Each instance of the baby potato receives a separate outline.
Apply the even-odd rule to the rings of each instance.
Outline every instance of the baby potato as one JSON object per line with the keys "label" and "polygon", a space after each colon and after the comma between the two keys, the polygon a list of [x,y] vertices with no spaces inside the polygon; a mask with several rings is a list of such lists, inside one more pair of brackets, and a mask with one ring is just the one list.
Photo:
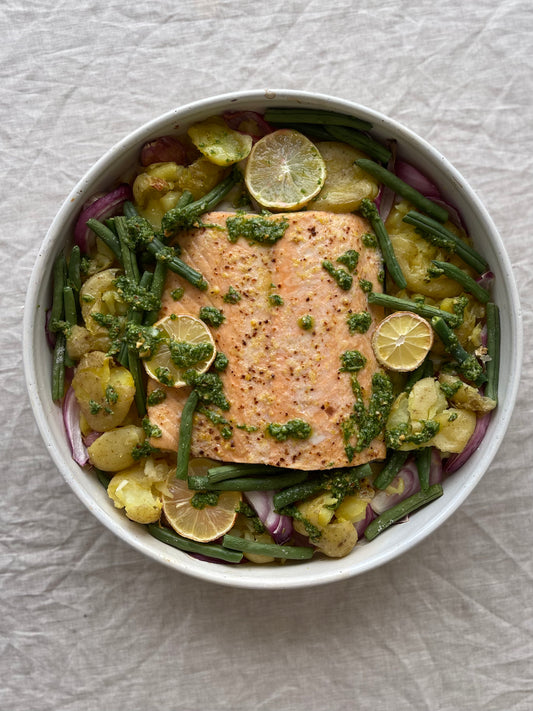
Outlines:
{"label": "baby potato", "polygon": [[438,422],[440,426],[439,430],[427,444],[427,446],[433,446],[438,448],[441,452],[450,453],[458,453],[462,452],[473,433],[475,428],[477,419],[475,414],[471,411],[454,408],[449,408],[440,413],[435,416],[434,420]]}
{"label": "baby potato", "polygon": [[79,360],[82,356],[91,351],[101,351],[105,352],[109,349],[111,342],[108,333],[106,329],[102,329],[102,332],[92,333],[85,327],[76,324],[71,327],[70,332],[67,338],[67,351],[69,356],[74,360]]}
{"label": "baby potato", "polygon": [[114,364],[113,360],[104,353],[99,351],[93,351],[83,356],[76,369],[72,382],[73,388],[82,413],[90,427],[96,432],[105,432],[119,426],[127,416],[133,401],[135,392],[135,387],[132,375],[126,368]]}
{"label": "baby potato", "polygon": [[489,412],[496,407],[496,401],[483,395],[475,388],[462,381],[461,379],[449,374],[441,373],[439,376],[439,382],[448,387],[454,388],[459,386],[456,392],[449,398],[457,407],[484,414]]}
{"label": "baby potato", "polygon": [[[148,464],[150,458],[145,462],[141,462],[114,475],[109,484],[107,491],[116,508],[125,509],[126,516],[132,520],[144,524],[153,523],[159,519],[162,508],[162,502],[161,491],[170,473],[170,467],[164,462],[158,465]],[[152,468],[147,475],[146,467],[155,466],[155,470],[163,478],[154,480]]]}
{"label": "baby potato", "polygon": [[224,120],[218,117],[213,117],[204,121],[196,123],[189,127],[187,133],[196,147],[210,162],[219,166],[226,166],[237,163],[248,156],[252,147],[252,136],[241,133],[228,127]]}
{"label": "baby potato", "polygon": [[307,205],[311,209],[347,213],[358,209],[363,199],[367,198],[373,200],[377,195],[379,191],[378,183],[353,162],[358,159],[366,157],[364,153],[343,143],[332,141],[317,142],[317,147],[326,165],[326,179],[320,193]]}
{"label": "baby potato", "polygon": [[433,419],[437,413],[443,411],[447,405],[447,400],[440,387],[438,381],[431,377],[427,377],[420,380],[414,384],[408,396],[408,410],[411,421],[429,420]]}
{"label": "baby potato", "polygon": [[178,177],[177,182],[178,187],[183,191],[187,190],[192,194],[194,201],[202,197],[219,183],[226,173],[226,168],[216,165],[203,156],[201,156],[187,167],[182,169]]}
{"label": "baby potato", "polygon": [[[328,508],[325,516],[324,512],[331,499],[330,493],[325,493],[299,504],[298,509],[304,518],[320,531],[320,537],[313,540],[313,544],[323,553],[327,556],[336,558],[345,556],[353,549],[358,539],[354,524],[347,520],[338,520],[333,517],[334,511]],[[293,523],[295,530],[302,535],[308,535],[304,522],[295,519]],[[320,524],[325,519],[330,521],[324,525]]]}
{"label": "baby potato", "polygon": [[114,284],[118,274],[118,269],[107,269],[91,276],[82,286],[80,293],[80,300],[82,315],[87,329],[90,333],[101,336],[108,334],[108,330],[96,322],[92,315],[99,313],[105,315],[121,316],[126,314],[127,306]]}
{"label": "baby potato", "polygon": [[101,470],[111,472],[117,472],[132,466],[136,463],[132,453],[135,446],[143,443],[145,438],[145,434],[142,428],[134,425],[125,425],[127,426],[118,427],[103,433],[88,448],[89,461],[96,467]]}

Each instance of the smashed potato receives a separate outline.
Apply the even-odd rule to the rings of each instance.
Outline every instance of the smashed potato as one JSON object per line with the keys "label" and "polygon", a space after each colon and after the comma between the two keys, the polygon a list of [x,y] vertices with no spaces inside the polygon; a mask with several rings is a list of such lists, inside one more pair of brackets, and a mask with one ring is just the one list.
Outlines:
{"label": "smashed potato", "polygon": [[[358,538],[354,525],[350,521],[334,519],[334,509],[329,508],[331,501],[330,493],[325,493],[299,504],[297,508],[305,520],[318,529],[319,535],[313,542],[317,549],[329,557],[342,557],[348,554],[354,547],[357,542]],[[309,535],[304,522],[295,519],[293,524],[296,531],[303,535]]]}
{"label": "smashed potato", "polygon": [[139,523],[146,524],[155,522],[159,519],[162,508],[161,494],[172,470],[164,459],[156,463],[151,457],[146,460],[114,475],[108,486],[108,494],[113,501],[116,508],[124,509],[128,518]]}
{"label": "smashed potato", "polygon": [[133,425],[127,425],[122,427],[118,427],[103,433],[88,448],[89,461],[96,467],[101,470],[109,472],[117,472],[134,465],[135,461],[133,454],[134,448],[144,442],[145,436],[144,430],[140,427]]}

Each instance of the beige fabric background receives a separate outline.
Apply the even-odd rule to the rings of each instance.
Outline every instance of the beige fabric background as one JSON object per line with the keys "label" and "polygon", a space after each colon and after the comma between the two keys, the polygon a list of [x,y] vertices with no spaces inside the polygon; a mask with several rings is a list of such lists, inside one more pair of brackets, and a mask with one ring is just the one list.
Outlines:
{"label": "beige fabric background", "polygon": [[[0,469],[0,709],[83,711],[117,709],[320,711],[326,709],[465,711],[528,711],[533,709],[532,357],[533,89],[533,6],[529,0],[401,0],[325,2],[321,0],[183,0],[131,3],[114,0],[4,0],[0,5],[0,133],[1,357],[2,465]],[[27,401],[21,368],[21,321],[24,297],[39,244],[65,196],[94,161],[136,126],[184,102],[233,90],[268,88],[315,90],[353,100],[392,116],[432,142],[466,177],[484,201],[506,243],[523,300],[526,349],[520,396],[508,435],[487,475],[459,511],[427,540],[396,561],[356,579],[315,589],[281,592],[232,590],[186,578],[142,557],[101,526],[75,497],[54,467],[39,436]]]}

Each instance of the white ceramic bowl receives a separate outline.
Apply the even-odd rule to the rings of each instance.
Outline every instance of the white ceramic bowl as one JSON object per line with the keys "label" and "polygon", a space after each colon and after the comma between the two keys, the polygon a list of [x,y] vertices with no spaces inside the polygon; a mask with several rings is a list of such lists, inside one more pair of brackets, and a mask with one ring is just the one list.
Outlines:
{"label": "white ceramic bowl", "polygon": [[[62,205],[40,248],[29,286],[24,315],[24,366],[31,404],[41,433],[52,458],[68,484],[94,515],[121,539],[152,558],[181,572],[202,579],[236,587],[277,589],[310,586],[339,580],[363,573],[387,562],[411,548],[435,530],[460,506],[488,469],[505,434],[515,402],[522,358],[522,338],[520,304],[509,261],[502,242],[489,216],[473,190],[447,160],[423,140],[393,120],[360,105],[326,96],[294,91],[252,91],[218,96],[175,109],[140,128],[113,147],[89,170]],[[370,121],[374,127],[373,134],[379,139],[397,139],[401,157],[425,172],[440,188],[445,198],[458,207],[475,245],[488,261],[496,277],[493,296],[501,311],[501,364],[499,405],[493,416],[483,444],[464,466],[445,482],[443,496],[417,513],[407,524],[390,528],[369,544],[362,543],[343,559],[315,559],[309,562],[273,567],[266,566],[214,564],[195,559],[154,539],[143,527],[128,520],[122,511],[116,510],[94,475],[82,469],[73,461],[63,427],[60,409],[52,402],[50,392],[51,358],[45,335],[45,311],[50,302],[52,263],[73,229],[76,218],[84,202],[94,194],[104,190],[129,172],[138,159],[139,149],[147,140],[186,128],[189,124],[224,111],[291,106],[334,110]]]}

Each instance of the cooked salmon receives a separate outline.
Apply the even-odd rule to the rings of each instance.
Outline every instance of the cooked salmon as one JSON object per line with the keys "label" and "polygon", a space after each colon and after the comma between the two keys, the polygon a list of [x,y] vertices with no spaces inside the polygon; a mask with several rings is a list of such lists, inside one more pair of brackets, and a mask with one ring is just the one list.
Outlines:
{"label": "cooked salmon", "polygon": [[[186,232],[179,239],[182,259],[202,273],[210,285],[205,293],[198,290],[173,273],[168,273],[160,317],[178,312],[198,316],[201,306],[213,306],[222,311],[226,320],[212,331],[218,350],[226,355],[230,364],[220,375],[230,407],[226,412],[216,411],[231,424],[231,438],[223,438],[220,426],[201,413],[195,415],[191,455],[229,462],[258,463],[308,470],[345,466],[385,458],[385,445],[379,437],[350,461],[346,453],[342,425],[352,412],[354,401],[350,373],[340,371],[342,354],[348,350],[358,350],[368,359],[357,377],[366,401],[370,397],[372,376],[378,369],[370,342],[374,324],[383,317],[382,308],[370,306],[358,280],[370,281],[374,290],[381,290],[378,273],[382,266],[379,250],[364,246],[360,237],[370,229],[368,223],[357,215],[310,211],[268,217],[274,220],[285,218],[289,224],[282,238],[273,245],[251,244],[241,236],[235,244],[229,241],[225,222],[233,213],[215,212],[202,216],[203,226]],[[166,388],[167,399],[149,408],[149,419],[162,430],[162,436],[150,442],[160,449],[176,451],[181,410],[191,390]],[[349,249],[360,253],[351,288],[344,291],[321,265],[328,259],[339,269],[342,265],[335,260]],[[309,438],[278,441],[266,432],[269,423],[283,424],[298,418],[311,425]],[[349,314],[369,311],[373,321],[367,333],[350,333],[347,323]],[[307,314],[313,318],[313,328],[304,331],[298,320]],[[232,287],[242,298],[235,304],[223,300]],[[180,286],[185,294],[176,302],[171,293]],[[150,388],[163,387],[151,380]],[[283,304],[269,299],[280,296]]]}

